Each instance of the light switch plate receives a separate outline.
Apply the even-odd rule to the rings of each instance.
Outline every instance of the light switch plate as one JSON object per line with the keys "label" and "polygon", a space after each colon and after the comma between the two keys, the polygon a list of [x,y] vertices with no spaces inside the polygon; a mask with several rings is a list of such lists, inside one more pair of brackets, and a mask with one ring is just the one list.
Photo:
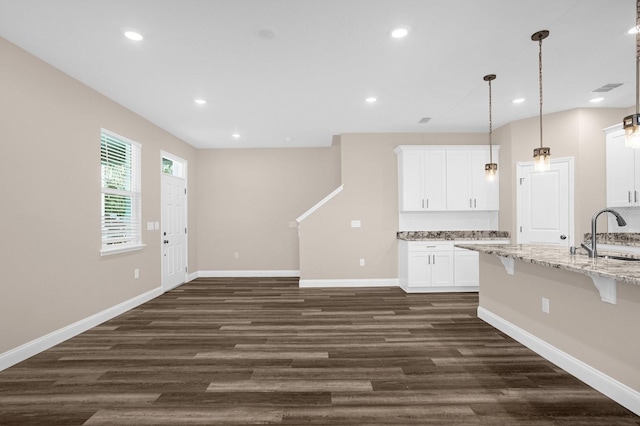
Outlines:
{"label": "light switch plate", "polygon": [[359,220],[352,220],[351,223],[351,227],[353,228],[357,228],[361,227],[361,221]]}

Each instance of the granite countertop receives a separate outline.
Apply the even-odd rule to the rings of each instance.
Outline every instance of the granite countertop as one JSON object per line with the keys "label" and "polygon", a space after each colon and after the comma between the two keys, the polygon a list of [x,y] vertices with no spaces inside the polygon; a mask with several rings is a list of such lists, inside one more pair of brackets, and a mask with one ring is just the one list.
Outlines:
{"label": "granite countertop", "polygon": [[[482,253],[491,254],[549,267],[603,277],[634,284],[640,285],[640,261],[629,261],[605,258],[599,257],[595,259],[588,257],[583,249],[579,249],[575,255],[571,255],[566,247],[535,245],[508,245],[504,244],[494,245],[456,244],[456,247],[477,251]],[[616,253],[608,251],[599,251],[601,255]],[[624,256],[630,256],[626,252]]]}
{"label": "granite countertop", "polygon": [[465,231],[402,231],[397,233],[397,238],[401,240],[412,241],[439,240],[483,240],[506,239],[510,238],[509,232],[505,231],[472,230],[471,230]]}
{"label": "granite countertop", "polygon": [[[640,246],[640,233],[596,233],[596,239],[597,243],[602,244],[616,245],[633,246]],[[584,241],[591,241],[591,233],[585,233],[584,236]]]}

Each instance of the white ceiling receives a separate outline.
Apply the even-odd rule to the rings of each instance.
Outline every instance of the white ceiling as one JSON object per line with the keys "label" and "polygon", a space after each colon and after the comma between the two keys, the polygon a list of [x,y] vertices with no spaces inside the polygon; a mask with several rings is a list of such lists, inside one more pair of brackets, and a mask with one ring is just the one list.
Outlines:
{"label": "white ceiling", "polygon": [[[544,113],[582,107],[629,107],[635,104],[635,37],[625,32],[635,25],[635,0],[172,0],[0,0],[0,35],[196,147],[201,148],[260,147],[305,147],[330,145],[334,134],[357,132],[488,132],[488,86],[482,76],[494,72],[498,78],[492,83],[494,128],[517,119],[538,115],[538,44],[529,37],[538,30],[549,29],[550,35],[543,43]],[[597,105],[589,103],[593,90],[611,82],[624,85],[604,94],[605,100]],[[389,32],[400,25],[411,29],[407,38],[391,39]],[[259,36],[258,28],[275,27],[278,36],[269,40]],[[132,42],[122,35],[130,28],[144,35],[144,41]],[[197,97],[209,101],[204,107],[193,103]],[[364,102],[370,95],[379,99],[374,105]],[[511,103],[517,97],[527,98],[521,105]],[[417,123],[423,117],[433,117],[426,125]]]}

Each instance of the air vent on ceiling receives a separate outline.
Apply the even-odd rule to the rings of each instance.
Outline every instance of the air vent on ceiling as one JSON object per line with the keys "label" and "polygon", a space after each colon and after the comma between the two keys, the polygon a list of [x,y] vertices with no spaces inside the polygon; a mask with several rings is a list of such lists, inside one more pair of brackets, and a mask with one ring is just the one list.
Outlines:
{"label": "air vent on ceiling", "polygon": [[607,84],[603,86],[592,91],[592,92],[599,93],[607,92],[612,90],[622,85],[622,83],[617,83],[613,84]]}
{"label": "air vent on ceiling", "polygon": [[424,117],[419,120],[419,124],[424,124],[428,123],[431,119],[431,117]]}

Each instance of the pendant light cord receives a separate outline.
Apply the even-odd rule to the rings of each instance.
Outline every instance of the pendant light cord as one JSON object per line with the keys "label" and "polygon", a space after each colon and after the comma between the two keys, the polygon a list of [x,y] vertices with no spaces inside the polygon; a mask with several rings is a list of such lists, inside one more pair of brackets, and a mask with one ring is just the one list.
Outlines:
{"label": "pendant light cord", "polygon": [[637,81],[640,80],[640,0],[636,0],[636,114],[640,114],[640,83]]}
{"label": "pendant light cord", "polygon": [[493,163],[492,156],[492,95],[491,84],[491,80],[489,80],[489,131],[490,153],[490,163]]}
{"label": "pendant light cord", "polygon": [[542,123],[543,103],[543,94],[542,71],[542,37],[539,40],[539,112],[540,118],[539,122],[540,132],[540,147],[543,148],[543,127]]}

